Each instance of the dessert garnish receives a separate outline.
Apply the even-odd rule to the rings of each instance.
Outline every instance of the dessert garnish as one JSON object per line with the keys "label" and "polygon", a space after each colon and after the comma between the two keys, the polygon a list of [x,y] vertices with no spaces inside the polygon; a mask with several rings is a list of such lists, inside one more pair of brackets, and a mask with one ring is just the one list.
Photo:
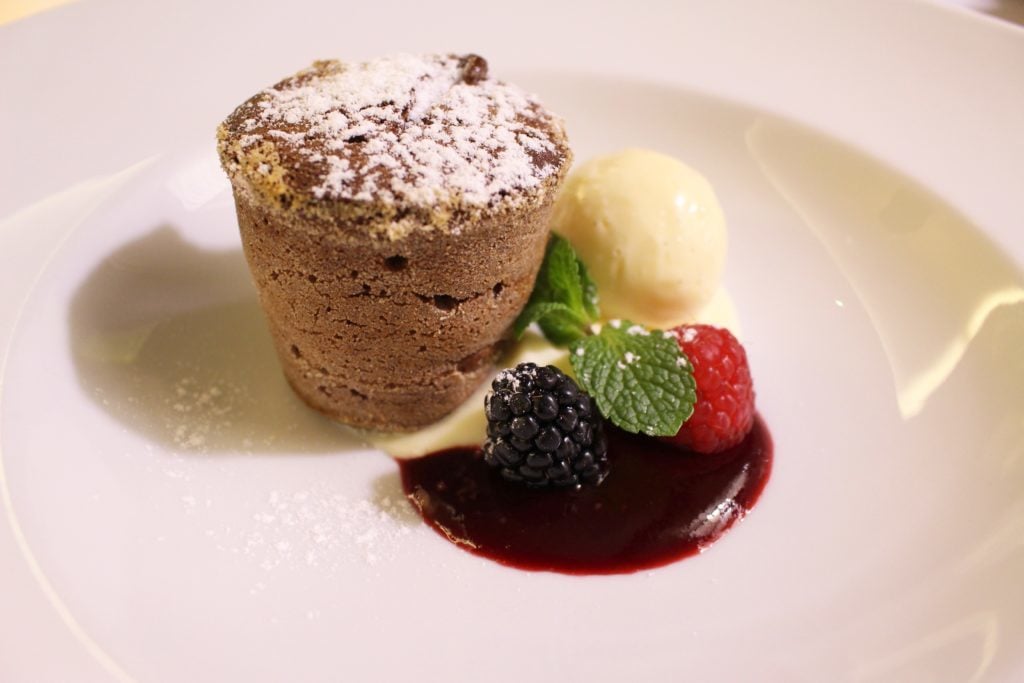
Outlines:
{"label": "dessert garnish", "polygon": [[516,333],[521,335],[530,324],[536,323],[551,343],[568,347],[570,362],[581,387],[593,397],[601,414],[624,431],[652,436],[674,436],[693,411],[696,398],[692,367],[673,335],[624,320],[613,320],[599,326],[600,313],[597,287],[568,241],[557,235],[552,235],[531,297],[515,324]]}
{"label": "dessert garnish", "polygon": [[710,453],[721,451],[739,444],[750,430],[754,420],[754,389],[745,350],[738,340],[727,330],[707,325],[682,325],[670,330],[692,364],[696,387],[696,403],[693,413],[674,437],[668,437],[671,442],[695,452]]}
{"label": "dessert garnish", "polygon": [[527,362],[501,372],[492,383],[492,391],[485,399],[485,410],[488,421],[488,439],[482,451],[486,464],[499,469],[504,480],[521,482],[532,488],[557,487],[578,487],[582,484],[599,485],[608,473],[607,445],[601,420],[590,396],[580,391],[575,382],[554,366],[539,367],[535,364]]}
{"label": "dessert garnish", "polygon": [[[484,446],[455,447],[400,463],[404,490],[425,521],[446,538],[470,552],[519,568],[579,574],[625,573],[660,566],[704,550],[752,508],[770,475],[773,447],[767,428],[754,411],[754,392],[745,351],[729,330],[688,321],[702,320],[711,301],[722,294],[719,279],[725,244],[723,217],[707,181],[680,162],[652,152],[633,150],[586,163],[578,180],[570,178],[555,210],[555,223],[533,291],[513,328],[518,335],[535,326],[552,345],[567,349],[567,355],[537,363],[521,362],[499,374],[483,402],[488,436]],[[600,304],[598,288],[609,295],[607,310]],[[666,261],[662,251],[687,255]],[[580,429],[584,415],[591,428]]]}

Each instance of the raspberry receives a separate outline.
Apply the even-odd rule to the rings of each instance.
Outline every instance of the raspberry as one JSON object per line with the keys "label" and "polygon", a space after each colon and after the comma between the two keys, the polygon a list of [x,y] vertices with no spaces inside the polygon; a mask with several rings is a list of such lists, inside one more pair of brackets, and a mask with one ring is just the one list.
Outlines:
{"label": "raspberry", "polygon": [[665,439],[690,450],[702,453],[712,453],[724,450],[740,443],[750,430],[753,424],[755,395],[745,350],[736,338],[727,330],[706,325],[683,325],[669,331],[676,337],[681,349],[692,364],[696,387],[696,402],[692,416],[683,424],[676,436]]}
{"label": "raspberry", "polygon": [[485,410],[488,422],[488,438],[483,450],[486,463],[499,469],[504,479],[534,488],[555,487],[579,487],[583,484],[598,485],[608,474],[607,446],[600,417],[592,398],[580,390],[575,382],[554,366],[539,367],[532,363],[522,363],[514,368],[502,371],[492,383],[492,390],[485,399]]}

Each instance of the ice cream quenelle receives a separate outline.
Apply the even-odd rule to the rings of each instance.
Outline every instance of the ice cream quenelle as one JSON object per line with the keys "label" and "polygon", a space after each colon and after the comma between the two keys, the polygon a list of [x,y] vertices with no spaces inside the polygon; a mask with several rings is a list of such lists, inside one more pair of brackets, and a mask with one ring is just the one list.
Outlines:
{"label": "ice cream quenelle", "polygon": [[606,319],[620,318],[663,329],[703,317],[700,312],[710,305],[721,306],[722,292],[716,299],[726,255],[727,237],[723,213],[710,183],[699,173],[673,157],[643,149],[628,149],[587,161],[571,173],[555,208],[552,228],[570,241],[601,292],[601,310]]}

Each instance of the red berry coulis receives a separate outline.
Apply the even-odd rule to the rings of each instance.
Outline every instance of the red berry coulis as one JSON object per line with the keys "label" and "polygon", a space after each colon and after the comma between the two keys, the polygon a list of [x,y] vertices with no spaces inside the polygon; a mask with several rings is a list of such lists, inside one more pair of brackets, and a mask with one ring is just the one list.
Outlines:
{"label": "red berry coulis", "polygon": [[601,485],[573,491],[533,490],[504,481],[498,472],[484,463],[480,448],[451,448],[422,458],[400,461],[403,488],[427,522],[439,533],[469,551],[516,568],[576,574],[606,574],[629,573],[661,566],[703,551],[752,508],[762,491],[771,471],[773,446],[764,421],[758,415],[749,434],[738,446],[714,455],[689,453],[657,439],[629,434],[610,427],[607,431],[611,473]]}

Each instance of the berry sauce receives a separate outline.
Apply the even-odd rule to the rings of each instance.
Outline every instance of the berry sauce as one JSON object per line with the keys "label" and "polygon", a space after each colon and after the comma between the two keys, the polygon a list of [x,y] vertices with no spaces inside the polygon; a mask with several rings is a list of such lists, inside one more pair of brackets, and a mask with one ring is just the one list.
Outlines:
{"label": "berry sauce", "polygon": [[755,505],[771,472],[773,446],[763,420],[757,415],[752,430],[741,444],[718,454],[704,455],[687,452],[657,439],[629,434],[607,426],[610,474],[600,486],[569,490],[534,490],[504,481],[498,472],[484,463],[480,448],[454,448],[417,459],[400,461],[404,491],[425,519],[439,533],[470,552],[520,569],[578,574],[606,574],[629,573],[661,566],[703,551]]}

